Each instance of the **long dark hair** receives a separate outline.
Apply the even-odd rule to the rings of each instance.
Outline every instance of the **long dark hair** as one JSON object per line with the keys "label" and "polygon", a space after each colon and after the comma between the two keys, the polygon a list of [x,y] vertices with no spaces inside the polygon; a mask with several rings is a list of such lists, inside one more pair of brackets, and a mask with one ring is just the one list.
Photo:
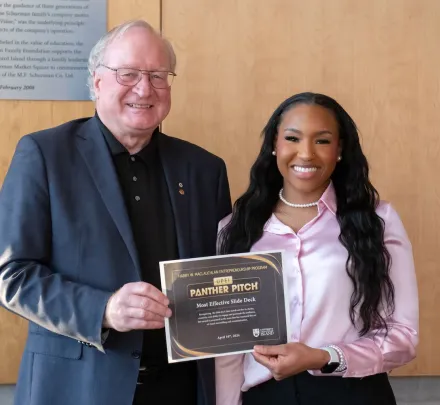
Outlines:
{"label": "long dark hair", "polygon": [[346,271],[352,281],[354,289],[351,297],[349,315],[355,327],[357,311],[362,322],[359,333],[362,337],[375,328],[383,328],[388,331],[386,320],[395,310],[394,288],[390,275],[391,257],[384,243],[384,221],[375,213],[380,199],[378,193],[369,180],[369,167],[360,145],[358,131],[355,123],[345,110],[333,99],[325,95],[312,93],[301,93],[288,98],[275,110],[262,132],[263,142],[260,152],[251,169],[249,188],[235,203],[231,220],[220,233],[219,248],[221,254],[248,252],[254,243],[262,237],[264,225],[270,217],[278,201],[278,193],[283,184],[283,179],[277,167],[276,160],[272,154],[279,125],[284,113],[299,104],[318,105],[330,110],[338,123],[340,140],[342,145],[342,159],[337,165],[331,177],[335,190],[337,201],[337,218],[340,228],[339,240],[348,252]]}

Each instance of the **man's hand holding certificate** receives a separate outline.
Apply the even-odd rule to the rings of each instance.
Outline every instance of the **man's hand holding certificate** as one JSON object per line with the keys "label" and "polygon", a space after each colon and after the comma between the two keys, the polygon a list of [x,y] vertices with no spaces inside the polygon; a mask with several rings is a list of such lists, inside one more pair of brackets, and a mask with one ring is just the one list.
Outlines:
{"label": "man's hand holding certificate", "polygon": [[251,352],[254,345],[274,345],[286,343],[288,327],[284,294],[284,280],[281,252],[257,252],[235,255],[229,255],[163,262],[160,263],[162,287],[163,292],[169,298],[173,316],[165,321],[168,355],[168,362],[185,361],[234,353]]}

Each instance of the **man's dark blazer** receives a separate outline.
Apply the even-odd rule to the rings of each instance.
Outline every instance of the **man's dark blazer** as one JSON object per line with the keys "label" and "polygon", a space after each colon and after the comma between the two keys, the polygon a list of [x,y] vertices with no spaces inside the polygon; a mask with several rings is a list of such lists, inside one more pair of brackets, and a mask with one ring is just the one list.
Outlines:
{"label": "man's dark blazer", "polygon": [[[142,331],[119,333],[112,330],[102,346],[101,327],[106,304],[111,294],[124,284],[141,280],[139,262],[128,216],[110,152],[94,117],[72,121],[57,127],[25,136],[19,142],[0,194],[0,304],[30,321],[27,342],[21,365],[15,400],[15,405],[131,405],[135,390],[139,365],[139,353],[142,349]],[[225,165],[221,159],[193,144],[159,133],[158,146],[173,209],[180,258],[215,255],[216,238],[218,222],[232,210]],[[199,361],[201,403],[211,405],[215,404],[214,366],[212,360]],[[182,187],[185,194],[178,193]]]}

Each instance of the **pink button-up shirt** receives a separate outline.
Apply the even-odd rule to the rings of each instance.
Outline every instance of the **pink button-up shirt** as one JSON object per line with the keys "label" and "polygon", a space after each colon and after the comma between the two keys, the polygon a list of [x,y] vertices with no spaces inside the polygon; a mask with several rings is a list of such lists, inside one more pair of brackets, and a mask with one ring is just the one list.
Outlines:
{"label": "pink button-up shirt", "polygon": [[[399,216],[389,203],[381,202],[377,210],[378,215],[385,221],[385,244],[392,258],[390,275],[395,287],[395,312],[388,320],[389,331],[386,337],[383,330],[374,330],[360,338],[349,317],[350,298],[353,290],[353,285],[346,272],[347,251],[338,240],[340,229],[336,216],[336,198],[334,188],[330,184],[318,203],[318,215],[296,233],[272,215],[265,225],[262,238],[252,246],[252,251],[284,250],[284,270],[287,274],[286,298],[290,308],[290,331],[289,342],[300,342],[315,348],[335,344],[342,350],[347,363],[346,371],[338,374],[344,377],[361,377],[389,371],[411,361],[415,356],[415,351],[418,341],[418,293],[411,245]],[[235,405],[241,403],[241,392],[272,378],[270,371],[255,361],[251,353],[243,355],[233,355],[216,358],[216,377],[217,405]],[[219,226],[224,226],[230,218],[226,217]],[[321,376],[320,371],[310,371],[311,374]]]}

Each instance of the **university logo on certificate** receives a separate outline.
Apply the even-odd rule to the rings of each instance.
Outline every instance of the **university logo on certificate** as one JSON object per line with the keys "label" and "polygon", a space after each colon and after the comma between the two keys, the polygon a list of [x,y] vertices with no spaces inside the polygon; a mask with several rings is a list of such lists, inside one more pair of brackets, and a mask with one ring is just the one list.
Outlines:
{"label": "university logo on certificate", "polygon": [[160,262],[162,290],[170,300],[170,307],[173,313],[171,318],[165,320],[168,357],[169,363],[238,353],[251,352],[254,345],[274,345],[287,343],[288,321],[284,289],[285,281],[281,250],[271,252],[256,252]]}

